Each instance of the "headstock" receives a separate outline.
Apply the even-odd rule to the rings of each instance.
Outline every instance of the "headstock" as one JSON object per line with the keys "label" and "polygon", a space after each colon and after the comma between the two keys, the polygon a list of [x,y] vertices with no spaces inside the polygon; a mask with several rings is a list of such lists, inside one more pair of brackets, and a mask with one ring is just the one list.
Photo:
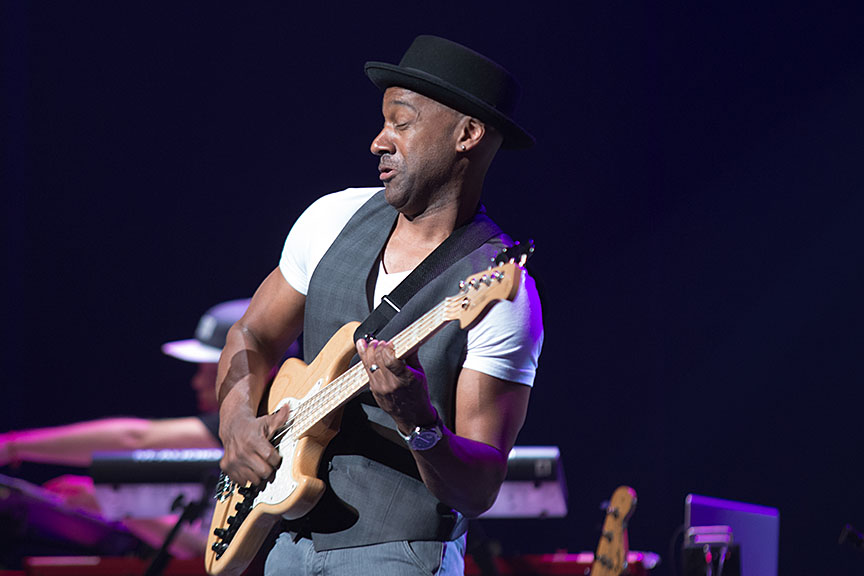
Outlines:
{"label": "headstock", "polygon": [[534,242],[530,238],[524,245],[517,240],[513,246],[508,247],[500,251],[498,255],[492,260],[495,266],[509,262],[518,262],[518,264],[523,266],[527,260],[534,252]]}
{"label": "headstock", "polygon": [[620,486],[615,490],[609,503],[606,508],[606,515],[601,535],[590,573],[591,576],[620,576],[627,567],[627,556],[629,551],[627,529],[627,523],[634,512],[637,499],[635,491],[627,486]]}
{"label": "headstock", "polygon": [[461,329],[466,329],[480,318],[490,305],[500,300],[512,300],[516,295],[521,282],[522,266],[534,250],[533,240],[524,245],[517,242],[512,246],[501,251],[493,260],[494,266],[485,271],[470,276],[460,283],[460,290],[457,295],[447,299],[446,315],[448,320],[459,320]]}

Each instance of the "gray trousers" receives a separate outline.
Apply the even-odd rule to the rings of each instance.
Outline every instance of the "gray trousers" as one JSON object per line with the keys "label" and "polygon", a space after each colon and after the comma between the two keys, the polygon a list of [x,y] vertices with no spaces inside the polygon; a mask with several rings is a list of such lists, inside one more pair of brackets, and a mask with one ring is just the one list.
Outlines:
{"label": "gray trousers", "polygon": [[451,542],[422,541],[401,541],[365,546],[316,552],[310,539],[301,539],[295,543],[287,531],[279,536],[266,561],[265,576],[368,576],[372,574],[376,576],[460,576],[464,574],[465,534]]}

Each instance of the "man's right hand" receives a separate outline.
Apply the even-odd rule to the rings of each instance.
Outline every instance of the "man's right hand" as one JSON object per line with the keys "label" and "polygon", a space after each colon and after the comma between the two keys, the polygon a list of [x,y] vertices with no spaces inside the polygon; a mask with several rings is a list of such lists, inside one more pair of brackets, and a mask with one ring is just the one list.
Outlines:
{"label": "man's right hand", "polygon": [[286,280],[278,267],[268,276],[255,293],[244,315],[228,332],[220,360],[216,386],[220,407],[220,436],[225,451],[220,465],[229,478],[242,486],[248,483],[258,484],[271,476],[282,459],[270,441],[276,430],[288,420],[290,409],[287,405],[274,413],[258,417],[257,410],[271,380],[273,368],[292,343],[296,341],[302,330],[306,296],[296,291]]}
{"label": "man's right hand", "polygon": [[220,416],[220,435],[224,448],[224,455],[220,462],[221,468],[231,480],[242,486],[250,482],[254,485],[258,484],[271,477],[281,461],[281,456],[270,440],[278,429],[288,420],[289,408],[285,406],[274,413],[259,417],[243,413],[227,414],[225,409]]}

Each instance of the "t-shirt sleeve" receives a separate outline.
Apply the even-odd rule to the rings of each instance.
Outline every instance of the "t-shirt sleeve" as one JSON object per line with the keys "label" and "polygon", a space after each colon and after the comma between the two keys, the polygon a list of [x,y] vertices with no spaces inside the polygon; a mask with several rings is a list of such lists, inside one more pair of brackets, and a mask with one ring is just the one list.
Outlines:
{"label": "t-shirt sleeve", "polygon": [[307,294],[310,279],[318,263],[355,212],[380,188],[351,188],[326,195],[318,199],[309,206],[294,223],[285,241],[279,263],[280,271],[287,282],[296,290],[302,294]]}
{"label": "t-shirt sleeve", "polygon": [[534,280],[527,272],[523,272],[519,290],[513,301],[500,301],[493,305],[484,318],[474,327],[470,329],[468,335],[466,360],[462,366],[501,379],[533,386],[544,336],[541,305]]}

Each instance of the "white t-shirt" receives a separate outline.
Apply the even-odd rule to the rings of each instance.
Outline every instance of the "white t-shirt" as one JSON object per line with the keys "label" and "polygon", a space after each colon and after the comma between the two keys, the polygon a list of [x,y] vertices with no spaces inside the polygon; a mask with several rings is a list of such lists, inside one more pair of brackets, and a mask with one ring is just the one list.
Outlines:
{"label": "white t-shirt", "polygon": [[[495,377],[532,386],[543,341],[543,326],[539,299],[534,281],[528,274],[524,273],[519,291],[513,301],[500,301],[492,306],[484,318],[468,331],[466,359],[463,366]],[[279,265],[281,273],[293,288],[304,295],[308,292],[309,281],[318,263],[351,217],[379,188],[350,188],[320,198],[310,205],[296,221],[286,239]],[[411,271],[388,274],[380,264],[373,305],[378,306],[381,296],[390,293]]]}

